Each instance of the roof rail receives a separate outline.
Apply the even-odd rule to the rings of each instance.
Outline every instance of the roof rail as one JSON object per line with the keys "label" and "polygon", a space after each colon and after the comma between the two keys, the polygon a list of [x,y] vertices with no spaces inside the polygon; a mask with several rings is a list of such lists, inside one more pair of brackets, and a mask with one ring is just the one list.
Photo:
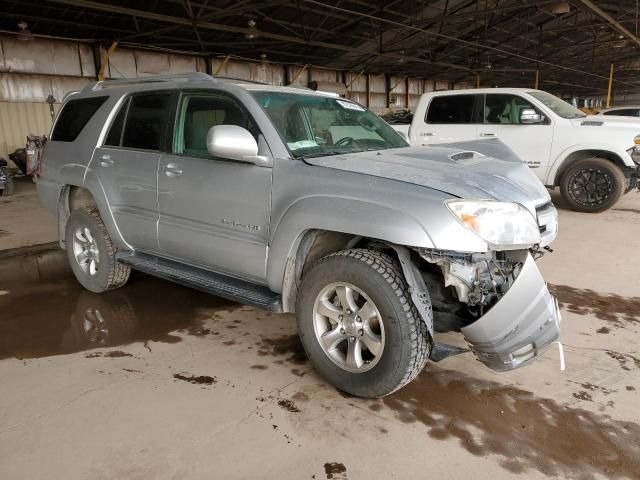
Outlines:
{"label": "roof rail", "polygon": [[238,78],[239,77],[221,76],[213,76],[214,79],[228,80],[239,81],[237,82],[256,84],[264,85],[268,85],[267,83],[253,80]]}
{"label": "roof rail", "polygon": [[114,88],[123,86],[149,84],[150,83],[173,82],[202,81],[212,81],[213,77],[205,73],[199,72],[185,72],[185,73],[165,75],[156,75],[138,78],[101,81],[89,85],[82,90],[84,92],[95,91],[110,88]]}

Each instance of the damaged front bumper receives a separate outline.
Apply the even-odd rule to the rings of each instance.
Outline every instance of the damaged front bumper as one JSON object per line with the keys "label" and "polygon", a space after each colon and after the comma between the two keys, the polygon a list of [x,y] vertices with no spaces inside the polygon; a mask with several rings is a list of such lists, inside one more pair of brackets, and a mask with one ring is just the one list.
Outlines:
{"label": "damaged front bumper", "polygon": [[507,292],[487,313],[471,324],[461,329],[466,341],[478,360],[495,371],[507,371],[526,365],[542,354],[550,345],[558,340],[560,331],[559,327],[561,318],[557,301],[550,293],[531,255],[528,254],[521,271]]}

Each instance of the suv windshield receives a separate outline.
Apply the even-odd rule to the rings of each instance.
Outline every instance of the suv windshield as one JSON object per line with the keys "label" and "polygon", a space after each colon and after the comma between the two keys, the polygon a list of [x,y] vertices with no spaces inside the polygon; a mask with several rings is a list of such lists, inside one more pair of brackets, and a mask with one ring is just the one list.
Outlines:
{"label": "suv windshield", "polygon": [[541,91],[530,91],[529,94],[541,102],[559,116],[568,119],[585,117],[587,115],[567,102],[549,93]]}
{"label": "suv windshield", "polygon": [[408,146],[407,142],[391,127],[379,117],[358,104],[345,99],[325,96],[271,91],[252,91],[251,93],[268,115],[293,155],[299,157],[320,156],[404,147]]}

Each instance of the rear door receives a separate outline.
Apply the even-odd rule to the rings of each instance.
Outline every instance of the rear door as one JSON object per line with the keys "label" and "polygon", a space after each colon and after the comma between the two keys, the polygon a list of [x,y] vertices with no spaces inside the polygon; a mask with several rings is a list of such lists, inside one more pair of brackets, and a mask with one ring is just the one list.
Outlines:
{"label": "rear door", "polygon": [[136,93],[123,99],[109,129],[102,146],[96,149],[92,162],[92,167],[99,179],[105,192],[116,223],[124,239],[134,248],[152,252],[158,250],[157,231],[158,212],[157,193],[157,175],[161,152],[165,149],[171,107],[176,98],[173,92]]}
{"label": "rear door", "polygon": [[158,195],[160,215],[158,233],[162,255],[193,265],[263,283],[266,276],[267,243],[271,200],[271,181],[272,169],[208,155],[206,142],[208,130],[215,125],[238,125],[250,131],[258,142],[260,155],[271,155],[263,138],[250,115],[236,99],[226,92],[183,92],[177,111],[173,147],[173,152],[162,156],[158,177]]}
{"label": "rear door", "polygon": [[[423,145],[473,140],[476,138],[477,132],[478,113],[481,96],[477,94],[448,94],[434,96],[429,103],[424,119],[420,119],[420,126],[416,132],[411,131],[411,136],[416,136],[416,140],[411,144],[418,145]],[[414,126],[419,119],[415,118]]]}
{"label": "rear door", "polygon": [[[553,126],[550,119],[544,115],[544,113],[525,98],[514,94],[491,93],[485,95],[483,114],[484,123],[478,126],[478,139],[497,138],[510,147],[542,180],[547,171],[553,138]],[[520,124],[520,112],[528,109],[534,110],[545,118],[544,123],[536,124]]]}

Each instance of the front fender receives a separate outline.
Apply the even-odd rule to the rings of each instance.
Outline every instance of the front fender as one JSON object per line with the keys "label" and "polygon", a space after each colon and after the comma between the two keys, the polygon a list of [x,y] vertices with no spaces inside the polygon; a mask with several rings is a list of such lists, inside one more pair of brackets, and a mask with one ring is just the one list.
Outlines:
{"label": "front fender", "polygon": [[[300,239],[305,232],[312,229],[326,230],[378,239],[400,245],[423,246],[427,248],[434,248],[434,242],[418,220],[401,211],[382,204],[344,196],[332,196],[314,195],[298,199],[287,208],[281,218],[272,230],[267,268],[267,279],[269,287],[274,291],[281,293],[287,257],[294,256]],[[335,216],[330,212],[336,212]]]}
{"label": "front fender", "polygon": [[587,144],[581,144],[572,146],[566,149],[556,156],[548,171],[545,181],[545,185],[555,185],[555,180],[558,173],[565,165],[571,155],[578,152],[591,150],[607,152],[615,155],[621,159],[626,166],[632,167],[636,166],[629,154],[622,148],[614,146],[610,144],[589,143]]}

